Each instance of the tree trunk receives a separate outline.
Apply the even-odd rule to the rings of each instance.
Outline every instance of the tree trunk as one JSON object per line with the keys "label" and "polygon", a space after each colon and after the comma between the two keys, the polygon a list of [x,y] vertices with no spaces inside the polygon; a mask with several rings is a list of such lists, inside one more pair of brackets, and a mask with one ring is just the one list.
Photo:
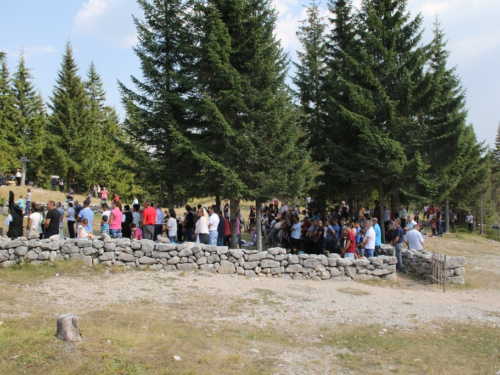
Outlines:
{"label": "tree trunk", "polygon": [[221,208],[221,200],[220,195],[216,195],[216,203],[215,203],[217,207],[217,210],[220,210]]}
{"label": "tree trunk", "polygon": [[230,215],[231,237],[231,243],[233,248],[237,248],[238,244],[237,235],[237,212],[239,208],[239,205],[240,201],[236,199],[232,198],[230,200]]}
{"label": "tree trunk", "polygon": [[449,212],[449,200],[446,200],[445,205],[445,233],[450,233]]}
{"label": "tree trunk", "polygon": [[169,183],[167,186],[168,198],[168,208],[173,210],[175,201],[174,192],[174,185]]}
{"label": "tree trunk", "polygon": [[391,194],[391,216],[395,214],[393,213],[397,213],[399,212],[398,205],[399,201],[399,197],[397,195],[393,194]]}
{"label": "tree trunk", "polygon": [[380,204],[381,216],[380,214],[381,219],[379,223],[382,239],[382,243],[385,243],[385,231],[384,212],[384,204],[383,187],[383,183],[382,179],[379,179],[379,200]]}
{"label": "tree trunk", "polygon": [[256,199],[256,232],[257,236],[256,243],[257,250],[260,252],[263,251],[262,244],[262,231],[261,210],[261,203],[259,199]]}

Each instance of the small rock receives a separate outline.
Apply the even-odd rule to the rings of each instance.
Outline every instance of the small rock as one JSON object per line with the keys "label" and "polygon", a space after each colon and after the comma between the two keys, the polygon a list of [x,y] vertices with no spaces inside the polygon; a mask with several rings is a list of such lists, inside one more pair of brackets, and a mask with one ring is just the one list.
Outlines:
{"label": "small rock", "polygon": [[179,361],[181,361],[181,357],[179,356],[174,356],[174,358],[173,356],[174,360]]}
{"label": "small rock", "polygon": [[260,351],[254,348],[252,348],[248,350],[251,351],[249,352],[256,354],[260,354]]}

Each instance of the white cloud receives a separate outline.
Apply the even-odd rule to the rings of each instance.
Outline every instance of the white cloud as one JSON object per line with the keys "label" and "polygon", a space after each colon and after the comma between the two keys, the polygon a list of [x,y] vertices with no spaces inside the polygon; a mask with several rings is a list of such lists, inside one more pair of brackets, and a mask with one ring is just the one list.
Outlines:
{"label": "white cloud", "polygon": [[57,51],[55,47],[51,46],[25,46],[27,47],[23,47],[24,51],[28,54],[47,54],[54,53]]}
{"label": "white cloud", "polygon": [[462,63],[467,63],[480,58],[483,54],[494,51],[500,47],[500,30],[495,31],[477,36],[462,39],[455,42],[450,45],[453,55]]}
{"label": "white cloud", "polygon": [[136,30],[132,20],[132,14],[139,15],[140,11],[135,0],[88,0],[84,2],[74,18],[74,30],[78,33],[84,34],[100,40],[107,44],[120,47],[129,47],[136,43]]}

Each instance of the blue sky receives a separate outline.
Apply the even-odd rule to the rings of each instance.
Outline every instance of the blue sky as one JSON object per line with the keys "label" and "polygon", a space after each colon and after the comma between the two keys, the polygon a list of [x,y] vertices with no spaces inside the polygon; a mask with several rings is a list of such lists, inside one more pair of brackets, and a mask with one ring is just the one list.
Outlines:
{"label": "blue sky", "polygon": [[[18,0],[14,1],[0,0],[0,50],[8,53],[11,72],[15,70],[20,50],[24,49],[27,64],[35,77],[35,83],[45,99],[49,99],[60,65],[65,43],[71,39],[82,75],[93,60],[103,79],[109,104],[115,106],[119,113],[123,115],[117,84],[118,79],[130,87],[130,74],[140,76],[139,63],[131,48],[136,43],[135,30],[131,15],[141,15],[135,0]],[[478,139],[493,144],[500,118],[500,75],[498,71],[500,60],[500,24],[497,19],[500,12],[500,0],[408,0],[408,7],[412,14],[422,13],[424,17],[425,41],[430,41],[432,26],[436,13],[447,35],[448,47],[451,51],[450,64],[456,67],[467,93],[468,121],[474,125]],[[286,50],[295,58],[295,51],[300,48],[295,35],[300,20],[305,18],[305,6],[309,4],[309,0],[273,0],[280,15],[277,27],[277,34]],[[321,6],[325,8],[326,0],[322,0]],[[361,0],[354,0],[356,6]]]}

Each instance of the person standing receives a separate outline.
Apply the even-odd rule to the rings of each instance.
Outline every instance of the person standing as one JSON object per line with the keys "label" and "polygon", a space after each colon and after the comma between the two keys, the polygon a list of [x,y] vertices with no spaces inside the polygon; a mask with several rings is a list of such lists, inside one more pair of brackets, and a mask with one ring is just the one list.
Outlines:
{"label": "person standing", "polygon": [[376,233],[374,229],[373,228],[373,221],[369,219],[366,223],[366,232],[364,238],[363,246],[365,250],[365,254],[366,258],[370,258],[374,256],[375,249],[376,243]]}
{"label": "person standing", "polygon": [[160,236],[163,230],[163,225],[165,216],[161,209],[161,207],[159,203],[155,203],[154,208],[155,206],[156,216],[154,228],[154,233],[153,240],[156,241],[158,236],[159,234]]}
{"label": "person standing", "polygon": [[26,199],[25,210],[25,216],[27,216],[30,214],[30,210],[32,198],[31,189],[27,189]]}
{"label": "person standing", "polygon": [[21,180],[22,176],[19,168],[18,167],[15,174],[15,178],[17,182],[17,186],[20,186],[21,184]]}
{"label": "person standing", "polygon": [[138,199],[136,195],[133,196],[132,207],[136,205],[139,205],[139,203]]}
{"label": "person standing", "polygon": [[131,211],[130,212],[130,207],[129,205],[125,205],[121,224],[122,232],[122,237],[125,238],[131,238],[132,233],[131,230],[130,224],[134,223],[133,222],[133,215]]}
{"label": "person standing", "polygon": [[140,227],[141,219],[140,207],[139,204],[134,204],[133,206],[133,210],[132,214],[133,220],[132,220],[136,227]]}
{"label": "person standing", "polygon": [[402,228],[406,228],[407,218],[408,213],[404,205],[400,205],[400,209],[399,214],[400,224]]}
{"label": "person standing", "polygon": [[468,226],[468,229],[470,233],[472,233],[474,229],[474,217],[471,211],[470,210],[466,218]]}
{"label": "person standing", "polygon": [[209,230],[206,218],[204,212],[203,208],[198,209],[198,219],[196,222],[195,234],[199,240],[200,243],[205,244],[210,244],[210,239]]}
{"label": "person standing", "polygon": [[218,215],[216,213],[216,205],[209,207],[209,211],[210,215],[208,224],[210,240],[209,241],[210,245],[214,245],[217,246],[218,236],[218,228],[220,220]]}
{"label": "person standing", "polygon": [[62,193],[64,190],[64,183],[62,178],[60,178],[58,183],[59,185],[59,191]]}
{"label": "person standing", "polygon": [[187,212],[184,219],[183,223],[185,239],[186,242],[193,242],[194,221],[194,217],[191,206],[187,205],[186,204],[185,208]]}
{"label": "person standing", "polygon": [[381,253],[381,248],[382,240],[381,231],[380,227],[378,223],[378,219],[377,218],[373,218],[372,220],[373,224],[373,228],[375,232],[376,237],[375,238],[375,247],[374,256],[379,256]]}
{"label": "person standing", "polygon": [[144,209],[142,215],[143,235],[144,239],[153,240],[154,236],[154,228],[156,220],[156,210],[151,206],[151,202],[148,198],[144,202]]}
{"label": "person standing", "polygon": [[75,214],[75,210],[72,202],[69,202],[68,205],[69,207],[66,215],[68,228],[69,236],[71,239],[75,238],[75,219],[76,215]]}
{"label": "person standing", "polygon": [[449,224],[451,229],[454,230],[454,224],[456,220],[456,216],[452,209],[449,209],[449,215],[448,213],[449,219]]}
{"label": "person standing", "polygon": [[401,223],[400,219],[395,219],[394,224],[395,230],[394,237],[390,244],[395,247],[395,253],[397,260],[397,272],[403,272],[402,254],[403,244],[403,231],[401,227]]}
{"label": "person standing", "polygon": [[218,211],[219,223],[217,229],[217,235],[218,233],[217,240],[217,246],[224,246],[225,234],[225,221],[224,219],[222,210],[219,209]]}
{"label": "person standing", "polygon": [[120,238],[122,237],[121,233],[122,225],[122,216],[123,218],[122,208],[120,202],[113,201],[112,204],[113,210],[111,210],[111,212],[109,216],[109,226],[110,236],[114,237],[115,238]]}
{"label": "person standing", "polygon": [[97,188],[97,198],[101,199],[99,198],[101,198],[101,193],[102,189],[98,183]]}
{"label": "person standing", "polygon": [[167,229],[168,236],[171,242],[172,243],[176,242],[177,230],[177,223],[176,214],[174,210],[175,209],[169,209],[167,212],[168,219],[166,225],[166,231]]}
{"label": "person standing", "polygon": [[60,212],[56,209],[56,205],[54,201],[49,201],[47,204],[48,211],[45,219],[45,223],[44,227],[45,229],[44,238],[48,239],[52,236],[60,234],[59,233]]}
{"label": "person standing", "polygon": [[63,225],[64,219],[64,209],[62,208],[62,204],[61,202],[57,202],[56,207],[60,214],[59,229],[59,234],[61,239],[65,238],[64,237]]}
{"label": "person standing", "polygon": [[82,223],[82,221],[85,217],[87,220],[87,224],[84,225],[86,231],[90,234],[94,233],[93,232],[93,225],[94,213],[90,208],[90,200],[86,199],[83,204],[83,208],[77,215],[76,221],[80,223]]}
{"label": "person standing", "polygon": [[28,227],[27,225],[28,233],[28,239],[39,239],[40,235],[39,229],[42,221],[42,216],[39,212],[39,207],[37,203],[34,203],[32,207],[32,212],[29,217],[28,220]]}
{"label": "person standing", "polygon": [[106,188],[105,186],[104,186],[101,191],[101,204],[107,203],[107,200],[109,192]]}

